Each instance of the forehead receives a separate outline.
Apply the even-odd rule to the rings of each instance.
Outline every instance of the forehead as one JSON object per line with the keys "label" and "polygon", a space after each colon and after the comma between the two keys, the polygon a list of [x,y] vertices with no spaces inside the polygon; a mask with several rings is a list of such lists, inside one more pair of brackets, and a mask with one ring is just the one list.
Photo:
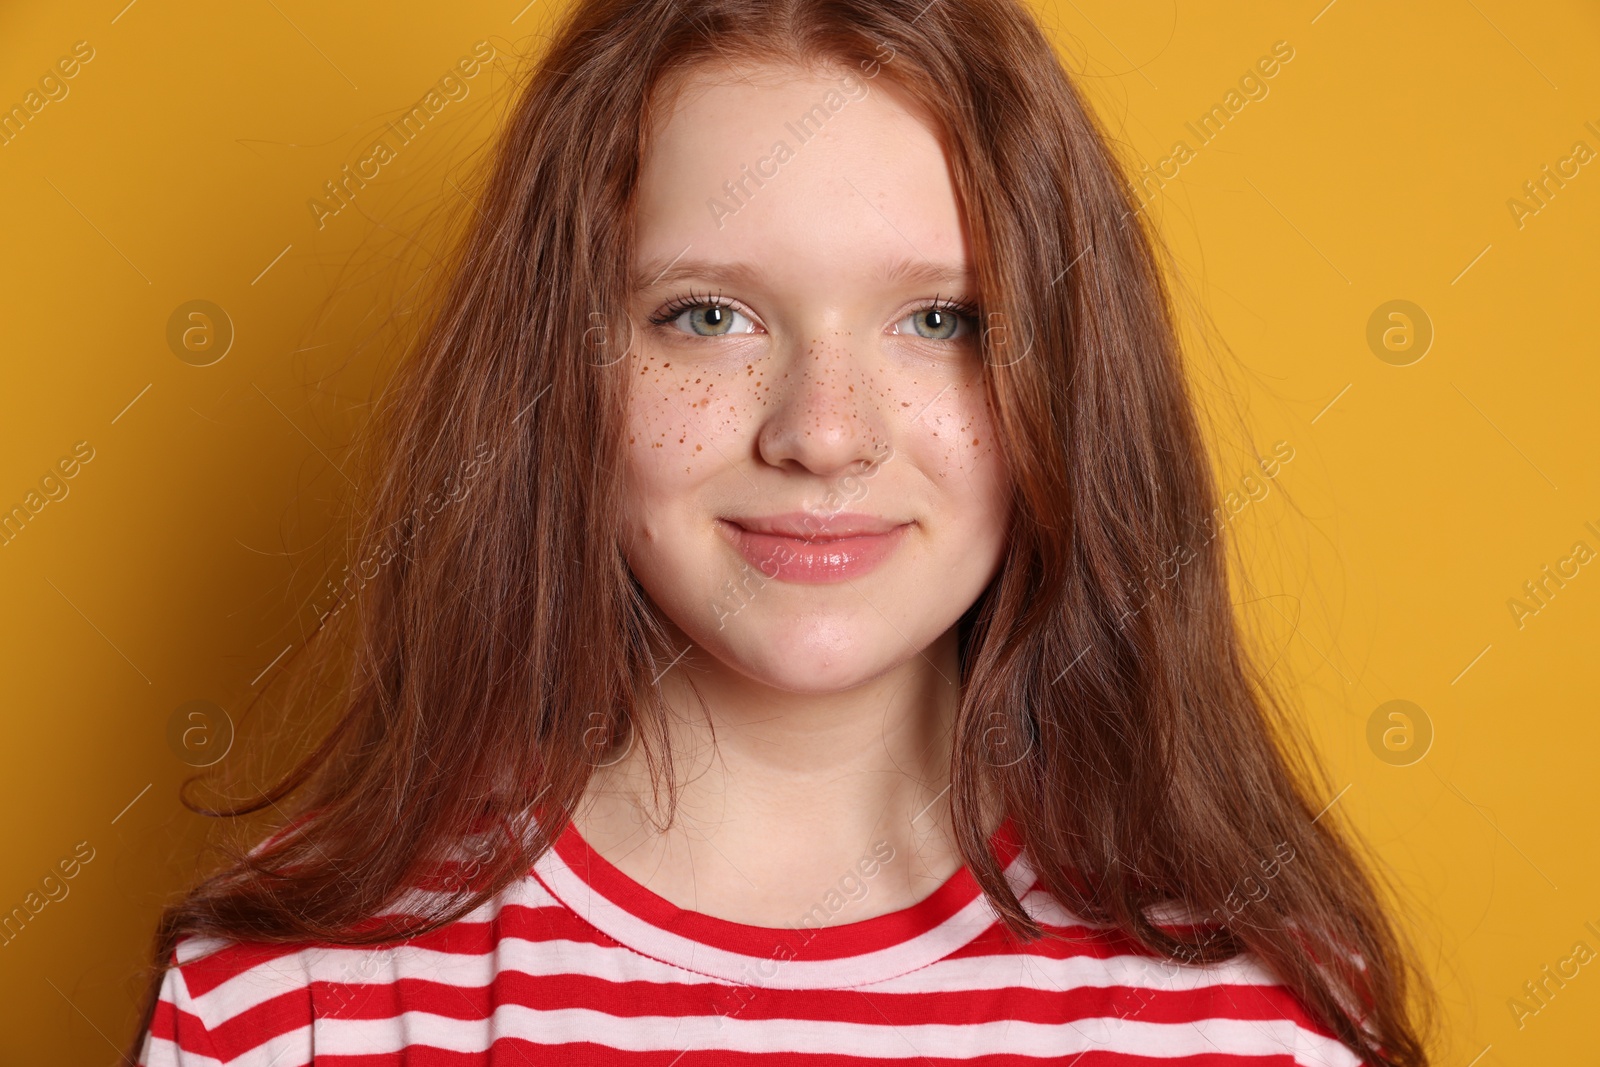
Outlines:
{"label": "forehead", "polygon": [[692,258],[781,261],[799,271],[824,269],[834,276],[853,265],[906,260],[965,265],[965,229],[945,151],[932,118],[887,76],[868,77],[846,65],[803,67],[776,63],[735,67],[699,67],[665,88],[646,145],[636,202],[635,264],[666,263],[690,248]]}

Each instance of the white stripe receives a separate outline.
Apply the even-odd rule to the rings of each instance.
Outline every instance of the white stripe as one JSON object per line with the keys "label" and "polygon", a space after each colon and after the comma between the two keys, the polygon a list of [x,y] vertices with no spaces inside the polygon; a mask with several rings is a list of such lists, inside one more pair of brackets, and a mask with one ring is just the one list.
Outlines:
{"label": "white stripe", "polygon": [[190,935],[179,940],[175,947],[175,956],[180,966],[212,951],[226,946],[229,942],[223,939]]}
{"label": "white stripe", "polygon": [[[931,964],[973,940],[996,922],[995,912],[982,894],[933,929],[882,949],[837,959],[803,960],[789,958],[775,941],[773,955],[759,956],[716,948],[656,927],[604,896],[570,868],[552,848],[534,865],[537,873],[558,899],[602,933],[645,954],[703,974],[744,985],[789,989],[846,988],[890,978]],[[1020,852],[1004,874],[1016,894],[1024,892],[1033,883],[1033,875]]]}
{"label": "white stripe", "polygon": [[736,1052],[830,1054],[879,1059],[928,1058],[966,1059],[997,1054],[1055,1058],[1094,1050],[1165,1058],[1211,1054],[1246,1056],[1291,1053],[1302,1067],[1359,1067],[1359,1058],[1336,1041],[1312,1033],[1287,1020],[1210,1019],[1197,1023],[1159,1023],[1097,1018],[1053,1025],[1006,1020],[973,1024],[896,1025],[786,1019],[758,1020],[718,1016],[656,1016],[620,1017],[586,1009],[538,1011],[503,1003],[489,1023],[456,1020],[412,1011],[395,1020],[321,1020],[315,1044],[320,1055],[389,1054],[416,1043],[461,1053],[483,1052],[493,1040],[512,1037],[543,1045],[586,1043],[629,1052],[712,1050]]}
{"label": "white stripe", "polygon": [[911,973],[872,984],[863,991],[875,993],[924,993],[945,990],[984,990],[1020,988],[1050,991],[1086,987],[1102,988],[1123,986],[1161,991],[1186,991],[1222,985],[1274,986],[1279,984],[1256,960],[1247,956],[1208,965],[1186,964],[1129,954],[1106,957],[1084,956],[1053,958],[1031,955],[997,954],[943,960]]}

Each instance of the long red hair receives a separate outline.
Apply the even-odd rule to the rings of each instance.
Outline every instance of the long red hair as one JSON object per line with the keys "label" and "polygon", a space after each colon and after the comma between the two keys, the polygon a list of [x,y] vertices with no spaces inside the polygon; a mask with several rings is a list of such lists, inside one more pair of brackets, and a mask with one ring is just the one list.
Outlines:
{"label": "long red hair", "polygon": [[[1044,885],[1072,913],[1115,925],[1147,949],[1184,962],[1254,953],[1329,1028],[1370,1062],[1421,1066],[1428,990],[1383,906],[1372,872],[1322,809],[1319,771],[1287,728],[1287,705],[1256,680],[1231,605],[1214,482],[1183,366],[1161,252],[1106,138],[1027,9],[1014,0],[577,0],[553,35],[505,123],[472,218],[438,285],[427,322],[391,380],[369,438],[352,542],[362,584],[297,658],[280,697],[296,716],[333,715],[326,738],[251,802],[210,814],[282,813],[286,828],[249,853],[235,847],[226,864],[162,912],[133,1060],[175,943],[189,933],[250,941],[376,943],[450,923],[519,877],[564,828],[597,764],[630,736],[660,774],[671,764],[655,677],[674,655],[618,547],[633,195],[652,124],[693,69],[756,57],[890,78],[938,121],[970,233],[984,319],[985,382],[1015,492],[1008,550],[997,578],[960,621],[962,691],[950,774],[952,811],[961,853],[1005,925],[1022,938],[1040,935],[987,850],[980,798],[1000,796]],[[395,904],[481,827],[509,828],[425,909],[395,912]],[[1224,919],[1224,930],[1201,937],[1153,920],[1156,905]]]}

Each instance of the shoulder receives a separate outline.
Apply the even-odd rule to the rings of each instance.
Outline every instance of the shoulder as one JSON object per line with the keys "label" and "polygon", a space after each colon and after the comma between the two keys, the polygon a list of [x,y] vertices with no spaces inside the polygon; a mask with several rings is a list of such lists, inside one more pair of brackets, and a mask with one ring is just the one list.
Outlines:
{"label": "shoulder", "polygon": [[[350,1040],[349,1052],[404,1039],[397,1004],[427,1011],[441,995],[459,1000],[460,990],[484,989],[504,960],[495,943],[506,937],[537,939],[547,935],[540,914],[552,903],[534,878],[517,881],[460,919],[427,933],[376,945],[321,942],[265,944],[198,936],[181,938],[169,959],[138,1067],[298,1067]],[[418,890],[395,910],[419,911],[435,895]]]}
{"label": "shoulder", "polygon": [[[263,944],[190,936],[180,941],[170,958],[139,1067],[296,1067],[312,1063],[318,1048],[319,1029],[330,1020],[363,1014],[394,987],[397,955],[415,943],[410,941],[378,946],[311,943]],[[389,1025],[386,1012],[377,1011],[377,1026]]]}
{"label": "shoulder", "polygon": [[258,1063],[287,1067],[310,1062],[312,1013],[310,999],[312,976],[309,955],[317,950],[296,945],[262,945],[191,936],[181,939],[170,956],[140,1060],[140,1067],[212,1067],[215,1063],[251,1067]]}
{"label": "shoulder", "polygon": [[[1023,955],[1022,981],[1062,994],[1054,1014],[1094,1037],[1089,1045],[1136,1055],[1223,1057],[1217,1062],[1232,1062],[1231,1056],[1260,1057],[1251,1062],[1329,1067],[1361,1067],[1362,1061],[1256,956],[1246,953],[1221,962],[1196,963],[1156,955],[1119,930],[1075,917],[1037,888],[1022,900],[1025,908],[1045,930],[1045,937],[1022,945],[995,931],[987,949],[972,946],[976,951]],[[1175,912],[1151,917],[1173,930],[1203,928]]]}

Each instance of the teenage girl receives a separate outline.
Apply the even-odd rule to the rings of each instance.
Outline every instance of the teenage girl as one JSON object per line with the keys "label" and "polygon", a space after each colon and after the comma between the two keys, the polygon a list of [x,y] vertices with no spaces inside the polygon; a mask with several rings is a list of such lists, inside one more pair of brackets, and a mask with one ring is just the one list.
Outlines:
{"label": "teenage girl", "polygon": [[130,1055],[149,1067],[417,1064],[844,1065],[1424,1065],[1417,973],[1307,762],[1280,738],[1278,703],[1258,682],[1232,616],[1216,489],[1187,385],[1156,242],[1103,133],[1027,9],[1012,0],[577,0],[520,94],[425,329],[387,389],[371,452],[350,593],[303,658],[292,698],[306,715],[331,692],[338,726],[293,772],[235,812],[274,816],[276,831],[163,912],[149,997]]}

